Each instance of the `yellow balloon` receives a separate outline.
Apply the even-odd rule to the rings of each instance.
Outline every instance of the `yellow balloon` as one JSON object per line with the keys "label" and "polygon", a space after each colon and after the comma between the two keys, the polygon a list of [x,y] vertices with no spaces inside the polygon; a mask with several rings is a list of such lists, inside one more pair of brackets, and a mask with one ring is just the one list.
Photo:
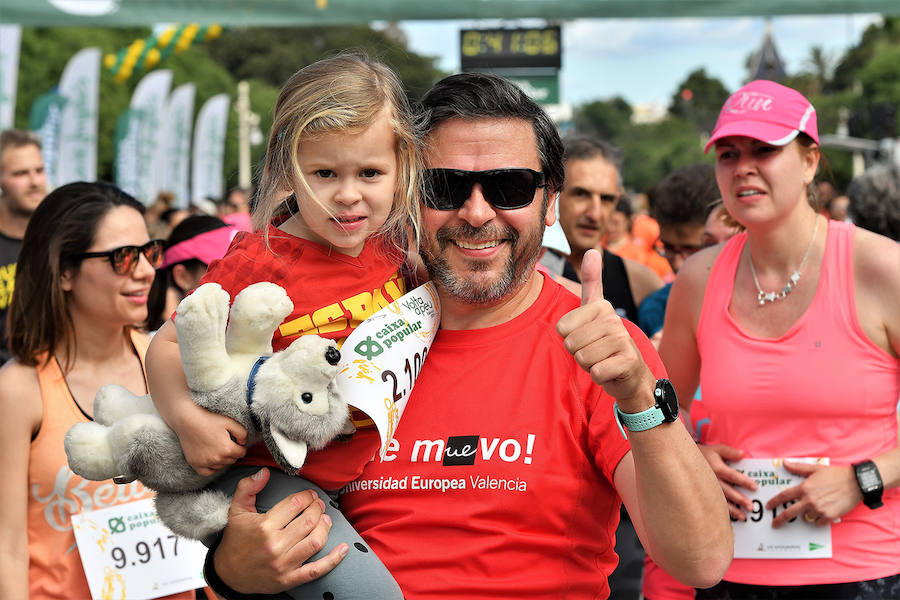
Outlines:
{"label": "yellow balloon", "polygon": [[189,44],[193,40],[197,33],[199,29],[199,25],[195,23],[192,23],[186,26],[179,41],[187,39]]}
{"label": "yellow balloon", "polygon": [[161,55],[158,49],[154,48],[147,52],[144,63],[146,67],[152,67],[159,63]]}
{"label": "yellow balloon", "polygon": [[220,36],[222,32],[222,27],[217,24],[213,24],[208,27],[205,37],[205,40],[210,40],[216,38]]}
{"label": "yellow balloon", "polygon": [[176,29],[175,27],[170,27],[163,31],[158,38],[158,45],[164,48],[168,46],[172,39],[175,33]]}
{"label": "yellow balloon", "polygon": [[104,58],[104,66],[108,69],[112,69],[115,65],[117,60],[116,55],[112,54],[107,54]]}

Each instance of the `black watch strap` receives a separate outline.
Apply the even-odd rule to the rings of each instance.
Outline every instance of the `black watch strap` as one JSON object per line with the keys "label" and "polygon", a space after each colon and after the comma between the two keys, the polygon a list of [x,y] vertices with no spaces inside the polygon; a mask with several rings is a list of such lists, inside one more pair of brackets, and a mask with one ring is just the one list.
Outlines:
{"label": "black watch strap", "polygon": [[869,509],[875,509],[883,506],[882,497],[884,489],[883,482],[878,469],[874,462],[870,460],[866,460],[858,463],[854,463],[853,467],[857,483],[862,493],[863,498],[863,502]]}

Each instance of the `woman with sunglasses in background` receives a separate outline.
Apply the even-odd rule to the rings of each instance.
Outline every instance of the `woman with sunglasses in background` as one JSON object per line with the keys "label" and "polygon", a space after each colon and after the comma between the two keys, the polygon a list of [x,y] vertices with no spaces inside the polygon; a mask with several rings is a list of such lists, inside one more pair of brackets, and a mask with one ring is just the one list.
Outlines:
{"label": "woman with sunglasses in background", "polygon": [[146,322],[146,329],[154,333],[174,312],[180,301],[198,286],[210,263],[224,255],[237,229],[231,227],[221,219],[210,215],[191,215],[175,226],[165,243],[164,259],[158,269],[148,297],[148,314]]}
{"label": "woman with sunglasses in background", "polygon": [[[704,600],[813,598],[875,600],[900,597],[900,453],[895,403],[900,393],[900,245],[845,222],[829,221],[816,213],[810,193],[820,158],[815,108],[795,90],[767,81],[753,81],[727,99],[706,149],[715,146],[717,182],[727,211],[746,231],[715,247],[699,251],[684,263],[671,290],[659,353],[686,409],[698,385],[702,383],[703,403],[710,420],[701,449],[719,479],[735,524],[736,556],[721,583],[696,595]],[[829,459],[812,465],[785,459],[783,466],[796,480],[783,486],[767,478],[751,478],[753,463],[734,464],[741,459],[755,459],[774,472],[780,458]]]}
{"label": "woman with sunglasses in background", "polygon": [[[115,382],[140,395],[147,393],[143,356],[149,339],[134,328],[146,318],[147,295],[163,255],[163,241],[150,240],[143,217],[144,206],[117,188],[108,184],[77,182],[60,187],[47,196],[35,211],[26,230],[16,272],[16,292],[9,311],[10,348],[14,358],[0,370],[0,401],[4,417],[0,422],[0,478],[5,484],[0,496],[0,598],[91,598],[70,522],[71,515],[150,497],[152,493],[137,482],[119,486],[110,481],[94,482],[83,480],[69,471],[63,447],[64,434],[73,424],[92,420],[94,396],[102,385]],[[193,591],[176,597],[194,598]]]}

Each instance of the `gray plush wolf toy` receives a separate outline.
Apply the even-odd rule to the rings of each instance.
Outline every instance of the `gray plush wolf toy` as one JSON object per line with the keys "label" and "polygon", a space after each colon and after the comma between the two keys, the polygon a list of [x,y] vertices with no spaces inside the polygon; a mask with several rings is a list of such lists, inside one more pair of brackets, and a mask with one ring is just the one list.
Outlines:
{"label": "gray plush wolf toy", "polygon": [[[217,284],[204,284],[179,304],[175,321],[184,372],[194,400],[202,407],[236,420],[248,430],[248,446],[263,439],[279,466],[293,476],[304,463],[308,449],[321,449],[347,426],[348,408],[334,384],[340,354],[333,342],[313,335],[302,336],[281,352],[272,354],[272,333],[292,310],[292,304],[283,288],[265,281],[247,287],[236,296],[229,316],[229,295]],[[149,396],[138,397],[119,385],[107,385],[98,392],[94,405],[94,422],[76,424],[66,434],[64,444],[71,470],[86,479],[128,481],[136,479],[157,492],[156,509],[163,522],[177,535],[201,540],[225,527],[231,498],[220,492],[201,489],[225,470],[208,477],[199,476],[186,462],[178,438],[157,413]]]}

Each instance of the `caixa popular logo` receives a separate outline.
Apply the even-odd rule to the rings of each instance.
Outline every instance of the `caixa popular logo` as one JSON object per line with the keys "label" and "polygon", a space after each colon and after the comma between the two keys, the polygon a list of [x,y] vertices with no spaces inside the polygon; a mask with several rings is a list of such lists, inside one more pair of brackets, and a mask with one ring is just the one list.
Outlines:
{"label": "caixa popular logo", "polygon": [[123,533],[126,531],[126,527],[124,517],[117,517],[108,519],[108,528],[111,533]]}

